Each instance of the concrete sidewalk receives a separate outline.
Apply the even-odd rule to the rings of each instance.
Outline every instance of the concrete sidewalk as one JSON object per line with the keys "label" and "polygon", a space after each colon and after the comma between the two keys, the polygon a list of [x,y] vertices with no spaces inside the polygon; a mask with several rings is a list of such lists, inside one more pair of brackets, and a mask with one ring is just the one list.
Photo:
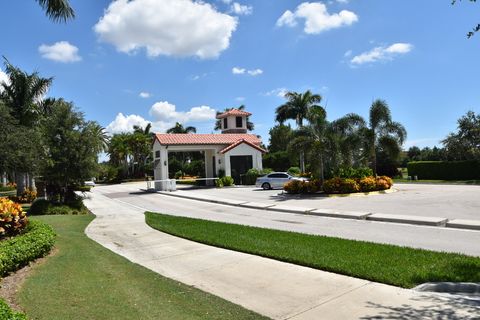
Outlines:
{"label": "concrete sidewalk", "polygon": [[142,209],[106,197],[95,191],[84,201],[87,206],[97,217],[87,228],[85,232],[91,238],[116,253],[125,257],[162,275],[196,287],[274,319],[447,319],[478,319],[480,308],[477,301],[445,295],[427,294],[357,279],[241,253],[208,246],[171,236],[152,229],[146,225]]}
{"label": "concrete sidewalk", "polygon": [[[434,226],[461,229],[474,230],[480,230],[480,220],[460,219],[452,219],[445,217],[424,216],[403,214],[389,214],[366,211],[357,211],[323,208],[319,208],[308,197],[305,202],[311,205],[310,207],[302,206],[302,202],[289,195],[284,195],[284,202],[260,201],[256,201],[233,199],[215,196],[199,192],[195,192],[182,190],[177,190],[172,192],[158,192],[160,194],[187,199],[233,206],[255,209],[311,215],[347,219],[364,220],[419,225]],[[354,194],[353,196],[359,196]]]}

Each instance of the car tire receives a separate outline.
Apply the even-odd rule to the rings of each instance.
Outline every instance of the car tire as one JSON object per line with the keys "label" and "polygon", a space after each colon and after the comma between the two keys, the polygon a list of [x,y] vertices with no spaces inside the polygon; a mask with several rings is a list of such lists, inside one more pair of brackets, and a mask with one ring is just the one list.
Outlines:
{"label": "car tire", "polygon": [[262,186],[263,190],[269,190],[271,189],[271,185],[268,183],[263,183]]}

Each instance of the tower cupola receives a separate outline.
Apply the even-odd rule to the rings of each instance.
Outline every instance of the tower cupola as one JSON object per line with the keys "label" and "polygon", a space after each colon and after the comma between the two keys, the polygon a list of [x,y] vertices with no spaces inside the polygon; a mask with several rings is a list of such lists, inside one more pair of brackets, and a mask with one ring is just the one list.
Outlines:
{"label": "tower cupola", "polygon": [[236,109],[232,109],[218,115],[216,118],[221,121],[221,132],[224,134],[231,133],[235,133],[244,134],[248,132],[247,125],[247,118],[252,114],[242,110]]}

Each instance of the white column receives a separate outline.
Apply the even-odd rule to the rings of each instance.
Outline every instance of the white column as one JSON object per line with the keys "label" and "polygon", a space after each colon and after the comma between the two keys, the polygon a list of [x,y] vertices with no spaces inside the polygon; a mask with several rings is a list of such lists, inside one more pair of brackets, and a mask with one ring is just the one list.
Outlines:
{"label": "white column", "polygon": [[[205,174],[206,178],[212,178],[214,177],[213,166],[213,157],[215,154],[213,150],[205,150]],[[207,180],[206,183],[207,186],[210,186],[214,184],[214,181],[212,180]]]}
{"label": "white column", "polygon": [[231,169],[230,156],[229,152],[228,152],[224,154],[224,158],[225,166],[224,164],[225,175],[227,176],[231,176]]}
{"label": "white column", "polygon": [[159,180],[168,180],[168,152],[167,147],[163,146],[155,146],[154,149],[154,154],[158,149],[160,152],[160,158],[156,158],[154,162],[156,165],[154,169],[154,179],[156,180],[155,185],[155,190],[160,191],[168,191],[168,185],[167,181],[156,181]]}

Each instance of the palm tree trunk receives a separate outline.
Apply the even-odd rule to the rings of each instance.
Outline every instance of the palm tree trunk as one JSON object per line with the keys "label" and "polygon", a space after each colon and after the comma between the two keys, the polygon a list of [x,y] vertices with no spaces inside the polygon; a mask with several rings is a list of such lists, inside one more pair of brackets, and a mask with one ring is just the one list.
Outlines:
{"label": "palm tree trunk", "polygon": [[303,150],[300,153],[300,169],[303,174],[305,171],[305,154]]}
{"label": "palm tree trunk", "polygon": [[33,174],[29,174],[29,181],[28,183],[29,187],[31,190],[36,192],[37,190],[35,182],[35,178],[34,178]]}
{"label": "palm tree trunk", "polygon": [[5,187],[6,187],[7,183],[7,173],[5,172],[3,172],[2,177],[2,186]]}
{"label": "palm tree trunk", "polygon": [[17,171],[16,176],[17,192],[17,196],[19,196],[19,197],[24,193],[25,189],[25,173],[18,173]]}

